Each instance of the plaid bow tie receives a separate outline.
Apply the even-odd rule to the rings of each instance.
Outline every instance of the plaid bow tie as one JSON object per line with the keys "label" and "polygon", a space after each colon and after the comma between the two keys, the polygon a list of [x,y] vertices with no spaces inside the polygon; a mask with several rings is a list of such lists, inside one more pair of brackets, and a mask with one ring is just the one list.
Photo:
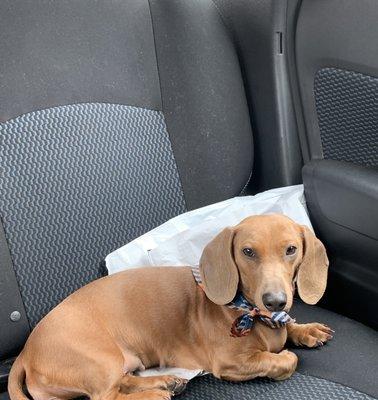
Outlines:
{"label": "plaid bow tie", "polygon": [[[242,293],[238,292],[233,300],[225,306],[238,310],[247,311],[233,321],[231,329],[231,337],[240,337],[248,335],[255,323],[256,318],[271,328],[274,329],[280,328],[289,323],[296,322],[285,311],[273,312],[261,312],[258,307],[250,303]],[[192,268],[192,272],[195,280],[199,286],[203,289],[203,286],[198,266]]]}

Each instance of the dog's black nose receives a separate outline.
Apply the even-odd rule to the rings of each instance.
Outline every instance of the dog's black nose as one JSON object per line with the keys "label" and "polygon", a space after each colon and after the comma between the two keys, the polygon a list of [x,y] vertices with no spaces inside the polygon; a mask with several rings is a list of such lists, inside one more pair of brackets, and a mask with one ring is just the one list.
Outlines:
{"label": "dog's black nose", "polygon": [[287,297],[285,293],[284,292],[272,293],[271,292],[263,294],[262,299],[265,306],[269,311],[280,311],[284,309],[286,305],[287,301]]}

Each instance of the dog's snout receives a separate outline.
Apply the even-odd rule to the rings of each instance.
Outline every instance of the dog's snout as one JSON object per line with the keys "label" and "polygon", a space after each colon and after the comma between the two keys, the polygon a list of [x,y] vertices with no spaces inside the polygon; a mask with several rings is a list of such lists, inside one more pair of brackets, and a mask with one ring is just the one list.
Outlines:
{"label": "dog's snout", "polygon": [[285,293],[283,292],[273,293],[270,292],[263,294],[262,298],[264,306],[270,311],[280,311],[284,309],[287,303],[287,297]]}

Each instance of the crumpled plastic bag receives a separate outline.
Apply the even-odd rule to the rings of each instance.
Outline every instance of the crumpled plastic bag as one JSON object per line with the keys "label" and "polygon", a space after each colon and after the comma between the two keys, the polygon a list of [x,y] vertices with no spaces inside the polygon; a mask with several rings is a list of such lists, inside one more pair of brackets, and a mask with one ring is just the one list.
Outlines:
{"label": "crumpled plastic bag", "polygon": [[237,197],[182,214],[170,220],[111,253],[105,259],[107,268],[110,274],[130,268],[145,266],[171,266],[198,265],[202,251],[206,244],[224,228],[238,224],[241,220],[251,215],[275,213],[285,214],[298,223],[312,227],[306,208],[303,190],[303,185],[297,185],[269,190],[253,196]]}
{"label": "crumpled plastic bag", "polygon": [[[225,227],[236,225],[243,219],[252,215],[278,213],[286,215],[298,223],[313,229],[308,214],[305,202],[303,184],[264,191],[254,196],[237,197],[185,213],[170,220],[111,253],[105,259],[109,274],[132,268],[147,266],[169,266],[198,265],[200,257],[205,246]],[[153,368],[138,373],[143,376],[172,374],[186,379],[190,379],[203,373],[201,370],[187,370],[179,368]]]}

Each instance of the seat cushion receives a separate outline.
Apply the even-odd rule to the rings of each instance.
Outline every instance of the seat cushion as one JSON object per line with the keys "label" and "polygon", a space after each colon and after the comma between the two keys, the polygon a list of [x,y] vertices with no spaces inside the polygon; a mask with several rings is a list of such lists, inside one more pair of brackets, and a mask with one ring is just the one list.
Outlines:
{"label": "seat cushion", "polygon": [[[300,323],[313,321],[326,323],[335,330],[334,339],[321,348],[317,349],[293,349],[299,357],[298,371],[288,381],[276,382],[266,379],[256,379],[252,381],[241,383],[232,383],[218,380],[209,375],[195,379],[189,383],[187,390],[179,398],[184,400],[213,399],[291,399],[330,399],[334,400],[349,399],[364,400],[378,398],[378,393],[376,359],[378,352],[378,334],[373,330],[357,322],[319,307],[305,305],[297,300],[291,313]],[[8,399],[7,394],[0,395],[0,400]]]}
{"label": "seat cushion", "polygon": [[187,392],[179,398],[186,400],[191,400],[204,399],[209,400],[232,399],[242,400],[251,399],[267,400],[278,399],[296,399],[305,400],[330,399],[337,400],[345,399],[364,400],[373,399],[370,396],[345,386],[327,380],[305,375],[296,372],[288,381],[277,382],[266,379],[255,379],[254,381],[239,383],[232,383],[218,380],[211,376],[199,378],[190,383]]}

